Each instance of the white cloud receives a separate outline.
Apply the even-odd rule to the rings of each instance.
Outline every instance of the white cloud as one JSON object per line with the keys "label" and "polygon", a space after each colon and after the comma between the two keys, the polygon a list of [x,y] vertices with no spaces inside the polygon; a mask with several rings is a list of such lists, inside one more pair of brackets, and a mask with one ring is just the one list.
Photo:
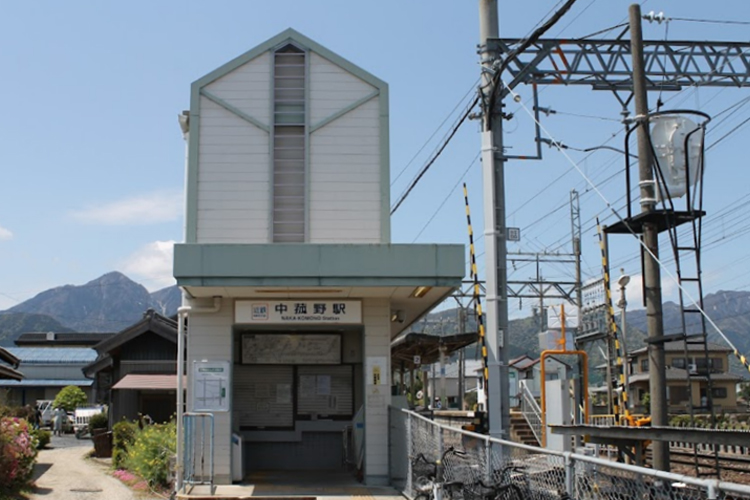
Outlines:
{"label": "white cloud", "polygon": [[9,230],[1,226],[0,227],[0,240],[9,240],[13,238],[13,233]]}
{"label": "white cloud", "polygon": [[173,221],[181,216],[183,209],[183,193],[178,190],[163,190],[132,197],[71,211],[71,215],[76,219],[89,223],[111,225],[141,225]]}
{"label": "white cloud", "polygon": [[142,284],[151,292],[175,284],[173,276],[173,246],[175,242],[171,241],[155,241],[142,247],[125,259],[120,267],[122,272]]}

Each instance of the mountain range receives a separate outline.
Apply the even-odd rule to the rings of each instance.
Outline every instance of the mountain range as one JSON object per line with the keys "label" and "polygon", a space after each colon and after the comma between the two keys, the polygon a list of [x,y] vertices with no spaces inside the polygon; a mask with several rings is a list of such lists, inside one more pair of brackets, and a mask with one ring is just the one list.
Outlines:
{"label": "mountain range", "polygon": [[153,309],[161,314],[170,316],[175,314],[181,302],[181,292],[175,285],[151,293],[144,287],[118,272],[111,272],[80,286],[67,285],[53,288],[40,293],[32,298],[0,313],[0,345],[11,346],[21,333],[54,331],[59,332],[91,332],[100,333],[117,332],[131,325],[140,319],[146,310]]}
{"label": "mountain range", "polygon": [[[146,288],[119,272],[111,272],[80,286],[67,285],[53,288],[0,313],[0,346],[10,346],[24,332],[69,331],[106,333],[119,331],[138,321],[148,308],[168,316],[174,315],[181,303],[181,292],[175,285],[150,293]],[[750,354],[750,291],[720,291],[704,297],[704,309],[742,354]],[[536,316],[509,321],[510,357],[526,354],[534,356],[539,352],[538,337],[540,318]],[[457,333],[459,329],[457,309],[446,309],[429,314],[421,321],[412,326],[412,331],[439,334]],[[629,351],[644,345],[646,326],[646,311],[640,309],[627,312],[627,338]],[[672,302],[667,302],[663,305],[665,334],[681,330],[680,306]],[[709,341],[725,345],[726,341],[708,324]],[[465,331],[476,331],[475,320],[468,318]],[[602,358],[595,349],[591,354],[593,364]],[[700,320],[697,314],[688,320],[688,327]],[[737,373],[747,374],[746,369]]]}

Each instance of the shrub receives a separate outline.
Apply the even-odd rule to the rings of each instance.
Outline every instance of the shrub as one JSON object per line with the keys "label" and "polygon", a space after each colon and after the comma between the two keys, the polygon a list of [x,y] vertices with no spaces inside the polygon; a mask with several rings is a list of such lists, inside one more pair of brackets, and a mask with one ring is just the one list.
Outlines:
{"label": "shrub", "polygon": [[58,393],[54,400],[53,405],[56,408],[61,407],[67,412],[72,412],[78,407],[87,404],[87,397],[83,390],[76,386],[66,386]]}
{"label": "shrub", "polygon": [[164,486],[168,485],[167,478],[169,474],[170,460],[175,453],[176,443],[176,427],[174,421],[166,424],[156,424],[147,426],[137,432],[135,441],[129,449],[126,464],[127,469],[143,478],[152,486],[160,485]]}
{"label": "shrub", "polygon": [[102,412],[97,414],[92,415],[89,420],[89,429],[92,431],[96,429],[107,429],[109,425],[109,420],[108,416],[106,412]]}
{"label": "shrub", "polygon": [[51,437],[51,432],[47,430],[41,429],[31,429],[32,436],[36,439],[37,443],[36,445],[37,449],[42,449],[46,447],[50,443]]}
{"label": "shrub", "polygon": [[31,435],[29,426],[27,421],[13,417],[2,417],[0,421],[0,498],[13,495],[27,485],[30,479],[37,454],[36,439]]}
{"label": "shrub", "polygon": [[115,469],[124,468],[129,449],[135,441],[136,435],[138,429],[135,423],[124,420],[113,425],[113,443],[112,464]]}

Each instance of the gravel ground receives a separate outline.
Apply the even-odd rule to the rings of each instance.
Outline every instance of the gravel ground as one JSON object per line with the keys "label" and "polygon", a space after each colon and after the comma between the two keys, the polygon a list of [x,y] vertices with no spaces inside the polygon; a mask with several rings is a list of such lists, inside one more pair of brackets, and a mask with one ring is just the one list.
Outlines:
{"label": "gravel ground", "polygon": [[134,493],[114,477],[108,475],[105,467],[84,458],[92,448],[91,440],[77,440],[72,434],[53,438],[49,448],[40,451],[34,473],[36,489],[27,497],[31,500],[83,500],[96,499],[119,500],[145,500],[151,497]]}

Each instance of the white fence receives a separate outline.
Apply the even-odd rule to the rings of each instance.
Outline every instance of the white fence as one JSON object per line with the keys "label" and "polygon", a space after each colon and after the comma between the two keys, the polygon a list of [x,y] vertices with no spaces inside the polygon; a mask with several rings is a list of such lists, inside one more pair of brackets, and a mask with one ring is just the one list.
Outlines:
{"label": "white fence", "polygon": [[566,495],[575,500],[601,499],[612,500],[690,500],[737,499],[750,500],[750,486],[713,480],[701,479],[613,462],[590,456],[552,451],[501,440],[435,423],[421,415],[402,409],[390,408],[390,457],[392,482],[409,498],[415,498],[413,483],[425,473],[423,467],[413,461],[421,453],[431,462],[441,458],[444,451],[452,447],[466,453],[465,457],[447,456],[444,464],[445,481],[460,481],[467,485],[477,484],[478,479],[491,483],[506,466],[512,465],[520,467],[522,471],[511,474],[512,480],[523,494],[524,499],[537,500],[558,500]]}

